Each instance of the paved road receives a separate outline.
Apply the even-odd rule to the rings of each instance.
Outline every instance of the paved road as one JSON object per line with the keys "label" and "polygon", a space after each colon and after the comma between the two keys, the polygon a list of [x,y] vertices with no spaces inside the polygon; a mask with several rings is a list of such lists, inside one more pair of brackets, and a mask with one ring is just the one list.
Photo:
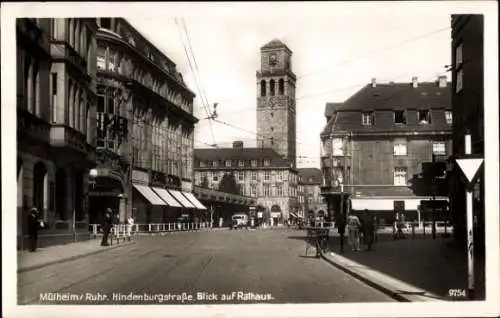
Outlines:
{"label": "paved road", "polygon": [[18,274],[18,299],[20,304],[76,304],[139,304],[144,303],[185,304],[292,303],[364,302],[394,301],[393,299],[353,278],[322,260],[311,257],[304,257],[305,243],[299,238],[305,232],[289,229],[273,230],[197,232],[172,234],[168,236],[140,237],[138,244],[84,258]]}

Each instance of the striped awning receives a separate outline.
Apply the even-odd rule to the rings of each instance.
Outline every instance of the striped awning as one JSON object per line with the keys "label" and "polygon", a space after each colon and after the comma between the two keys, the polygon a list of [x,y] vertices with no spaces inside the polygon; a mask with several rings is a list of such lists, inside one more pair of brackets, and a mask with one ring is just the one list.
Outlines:
{"label": "striped awning", "polygon": [[152,187],[152,190],[167,203],[168,206],[175,207],[182,207],[182,205],[168,193],[166,189],[156,187]]}
{"label": "striped awning", "polygon": [[176,190],[168,190],[169,193],[184,207],[187,208],[196,208],[196,206],[189,201],[186,197],[182,195],[182,193]]}
{"label": "striped awning", "polygon": [[160,205],[164,206],[168,204],[160,198],[150,187],[142,185],[134,184],[133,183],[134,188],[143,196],[153,205]]}
{"label": "striped awning", "polygon": [[186,192],[182,192],[182,193],[191,203],[195,205],[197,209],[202,210],[207,210],[207,209],[192,193]]}

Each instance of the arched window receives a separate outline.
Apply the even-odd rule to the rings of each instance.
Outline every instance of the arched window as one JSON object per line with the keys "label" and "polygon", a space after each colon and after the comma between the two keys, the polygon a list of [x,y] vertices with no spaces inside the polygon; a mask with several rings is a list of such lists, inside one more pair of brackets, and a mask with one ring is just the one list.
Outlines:
{"label": "arched window", "polygon": [[80,93],[78,88],[76,88],[75,93],[75,98],[73,107],[74,107],[72,122],[72,128],[79,130],[79,125],[80,105]]}
{"label": "arched window", "polygon": [[275,96],[275,82],[272,78],[270,81],[270,96]]}
{"label": "arched window", "polygon": [[33,92],[34,84],[33,86],[34,80],[34,64],[31,58],[29,58],[28,61],[28,71],[27,92],[27,108],[29,112],[33,112],[33,108],[34,90]]}
{"label": "arched window", "polygon": [[38,64],[34,64],[33,73],[33,80],[34,78],[33,87],[33,92],[34,92],[33,96],[34,98],[33,103],[33,107],[35,115],[39,116],[41,115],[40,98],[40,77]]}
{"label": "arched window", "polygon": [[79,108],[80,110],[78,118],[79,126],[79,130],[84,134],[86,129],[85,128],[86,119],[85,102],[83,94],[80,98],[80,106]]}
{"label": "arched window", "polygon": [[68,99],[65,112],[65,124],[69,126],[71,126],[71,120],[73,116],[73,112],[74,96],[74,87],[72,82],[70,79],[69,84],[69,90]]}
{"label": "arched window", "polygon": [[74,44],[74,48],[79,54],[80,52],[80,23],[78,19],[75,20],[74,38],[75,43]]}
{"label": "arched window", "polygon": [[260,92],[261,96],[266,96],[266,82],[263,80],[261,80],[260,85]]}
{"label": "arched window", "polygon": [[278,87],[279,85],[279,95],[284,95],[284,87],[285,89],[284,81],[285,80],[281,79],[279,81]]}

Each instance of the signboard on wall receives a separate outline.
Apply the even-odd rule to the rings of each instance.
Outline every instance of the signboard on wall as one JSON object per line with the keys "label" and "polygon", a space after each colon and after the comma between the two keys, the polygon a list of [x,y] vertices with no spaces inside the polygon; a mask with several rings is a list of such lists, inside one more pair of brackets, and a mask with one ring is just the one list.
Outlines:
{"label": "signboard on wall", "polygon": [[192,192],[192,182],[182,181],[181,182],[181,187],[182,191],[187,192]]}

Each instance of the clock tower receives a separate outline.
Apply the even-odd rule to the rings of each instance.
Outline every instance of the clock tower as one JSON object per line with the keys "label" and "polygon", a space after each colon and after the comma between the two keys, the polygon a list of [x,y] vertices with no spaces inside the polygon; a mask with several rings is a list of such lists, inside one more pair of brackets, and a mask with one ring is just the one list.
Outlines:
{"label": "clock tower", "polygon": [[276,152],[293,163],[293,167],[296,168],[296,104],[295,97],[296,77],[291,68],[291,63],[292,51],[283,43],[276,39],[261,47],[261,69],[256,73],[257,81],[257,136],[258,147],[274,148]]}

